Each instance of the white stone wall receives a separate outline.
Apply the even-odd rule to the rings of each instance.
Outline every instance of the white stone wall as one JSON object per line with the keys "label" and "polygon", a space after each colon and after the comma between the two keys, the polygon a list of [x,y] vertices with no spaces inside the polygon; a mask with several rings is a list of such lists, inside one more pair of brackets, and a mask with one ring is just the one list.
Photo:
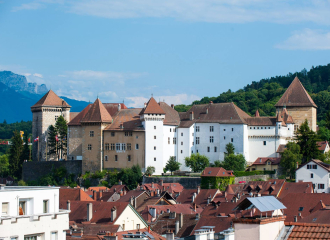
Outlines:
{"label": "white stone wall", "polygon": [[171,156],[175,156],[176,158],[177,150],[177,144],[173,144],[173,138],[179,139],[177,137],[177,126],[169,125],[164,125],[163,128],[163,167],[164,167]]}
{"label": "white stone wall", "polygon": [[[132,206],[128,205],[122,213],[118,218],[114,224],[116,225],[120,225],[125,231],[134,230],[138,230],[137,225],[138,224],[140,225],[140,229],[145,228],[149,227],[148,226],[143,220],[143,218],[135,211],[134,211]],[[126,227],[123,227],[123,223],[124,225]]]}
{"label": "white stone wall", "polygon": [[192,126],[189,128],[178,128],[177,132],[177,149],[178,147],[177,156],[177,161],[181,163],[180,170],[185,171],[190,171],[190,168],[186,167],[185,164],[185,160],[184,162],[185,157],[189,157],[191,154],[193,150],[195,154],[193,145],[194,137],[192,136],[194,133],[194,127]]}
{"label": "white stone wall", "polygon": [[276,239],[277,236],[280,232],[284,226],[284,221],[278,221],[274,222],[265,224],[258,224],[248,223],[250,224],[236,223],[234,224],[235,232],[235,240],[248,240],[252,239],[257,240]]}
{"label": "white stone wall", "polygon": [[221,141],[220,146],[220,161],[224,160],[224,152],[226,152],[226,145],[231,142],[231,139],[233,139],[233,144],[235,148],[235,153],[242,154],[244,155],[246,151],[244,148],[246,145],[246,140],[247,136],[244,133],[246,129],[246,125],[242,124],[221,124],[220,127],[220,137]]}
{"label": "white stone wall", "polygon": [[[329,185],[330,187],[329,173],[328,171],[312,162],[310,162],[302,167],[296,171],[296,182],[302,181],[305,182],[312,182],[315,187],[314,192],[320,193],[324,192],[328,193],[330,192]],[[307,169],[307,165],[316,165],[318,169]],[[324,184],[325,189],[318,189],[318,184]],[[311,174],[313,174],[313,178],[311,178]]]}

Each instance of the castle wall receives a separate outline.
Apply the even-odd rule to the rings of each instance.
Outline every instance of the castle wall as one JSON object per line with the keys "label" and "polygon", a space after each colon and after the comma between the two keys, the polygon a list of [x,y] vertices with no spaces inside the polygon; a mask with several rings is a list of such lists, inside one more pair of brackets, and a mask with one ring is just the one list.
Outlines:
{"label": "castle wall", "polygon": [[[104,143],[103,147],[104,151],[104,168],[108,169],[132,167],[132,166],[137,164],[141,167],[142,171],[145,171],[145,155],[144,151],[145,147],[145,135],[144,131],[104,131]],[[131,150],[128,149],[128,144],[132,145],[131,146]],[[138,144],[139,148],[137,150],[135,145]],[[108,143],[109,148],[105,147]],[[131,137],[129,133],[133,133]],[[113,148],[110,147],[113,143]],[[123,149],[123,144],[126,146]],[[119,148],[118,150],[117,145]]]}
{"label": "castle wall", "polygon": [[67,159],[70,160],[82,160],[82,126],[80,125],[78,126],[68,126],[68,144],[67,142],[68,150],[68,154]]}

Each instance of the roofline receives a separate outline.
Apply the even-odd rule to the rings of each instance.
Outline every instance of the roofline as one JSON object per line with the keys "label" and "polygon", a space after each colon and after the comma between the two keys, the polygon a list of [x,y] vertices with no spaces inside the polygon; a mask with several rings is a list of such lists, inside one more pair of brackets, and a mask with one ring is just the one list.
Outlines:
{"label": "roofline", "polygon": [[148,226],[148,224],[143,218],[136,210],[129,202],[128,205],[135,213],[136,213],[138,217],[146,226],[147,228]]}
{"label": "roofline", "polygon": [[330,170],[326,168],[321,164],[320,164],[317,162],[314,161],[319,159],[311,159],[311,160],[299,166],[295,171],[296,171],[303,167],[312,161],[316,164],[318,165],[327,171],[330,172]]}

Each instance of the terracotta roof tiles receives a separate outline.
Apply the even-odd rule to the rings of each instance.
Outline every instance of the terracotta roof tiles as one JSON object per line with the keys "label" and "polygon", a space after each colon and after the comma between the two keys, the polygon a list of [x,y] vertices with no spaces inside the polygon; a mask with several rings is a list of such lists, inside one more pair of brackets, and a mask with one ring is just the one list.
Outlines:
{"label": "terracotta roof tiles", "polygon": [[54,106],[61,107],[70,108],[72,107],[68,104],[51,90],[49,90],[38,102],[31,107],[32,108],[43,106]]}
{"label": "terracotta roof tiles", "polygon": [[159,104],[161,108],[162,108],[165,113],[164,125],[175,125],[175,126],[179,125],[180,121],[179,113],[173,108],[164,102],[160,102]]}
{"label": "terracotta roof tiles", "polygon": [[102,103],[99,98],[97,98],[83,118],[82,118],[80,122],[83,123],[110,123],[112,122],[112,118],[111,116]]}
{"label": "terracotta roof tiles", "polygon": [[81,189],[80,188],[70,189],[60,188],[59,191],[59,200],[62,201],[68,201],[66,200],[75,201],[93,201],[93,199],[85,192]]}
{"label": "terracotta roof tiles", "polygon": [[269,157],[260,157],[258,158],[257,158],[253,164],[250,166],[257,165],[263,165],[267,164],[268,161],[272,162],[271,163],[271,165],[279,165],[280,163],[281,158]]}
{"label": "terracotta roof tiles", "polygon": [[147,104],[146,108],[143,108],[140,114],[165,114],[164,110],[163,110],[153,97],[151,97]]}
{"label": "terracotta roof tiles", "polygon": [[144,128],[140,119],[140,118],[139,114],[141,110],[140,108],[137,108],[133,109],[123,109],[117,113],[114,119],[113,123],[105,128],[106,131],[144,131]]}
{"label": "terracotta roof tiles", "polygon": [[232,170],[227,170],[221,167],[206,167],[203,171],[201,175],[201,177],[234,177],[233,172]]}

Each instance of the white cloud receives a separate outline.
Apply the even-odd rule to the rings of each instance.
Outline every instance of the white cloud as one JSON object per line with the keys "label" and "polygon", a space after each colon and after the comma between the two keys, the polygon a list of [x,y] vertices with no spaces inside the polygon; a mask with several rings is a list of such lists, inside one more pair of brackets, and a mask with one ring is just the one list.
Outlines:
{"label": "white cloud", "polygon": [[43,75],[38,73],[34,73],[33,76],[40,78],[43,78]]}
{"label": "white cloud", "polygon": [[[154,96],[154,97],[157,102],[160,101],[165,102],[169,105],[174,104],[174,105],[185,104],[190,104],[194,101],[196,100],[200,100],[201,98],[195,95],[191,95],[183,93],[182,94],[178,94],[170,96]],[[127,97],[126,100],[127,98],[130,102],[127,104],[129,108],[130,107],[142,108],[145,105],[143,104],[149,101],[149,98],[143,97],[139,96],[141,97]]]}
{"label": "white cloud", "polygon": [[107,18],[135,18],[152,17],[156,18],[167,17],[183,20],[209,22],[232,23],[238,23],[262,21],[263,22],[289,23],[296,22],[313,22],[325,24],[330,24],[330,1],[325,1],[313,0],[315,1],[303,0],[282,1],[280,0],[168,0],[164,1],[148,0],[73,0],[35,0],[28,4],[23,4],[13,9],[16,11],[34,9],[44,7],[48,3],[57,3],[62,5],[64,11],[82,15],[88,15]]}
{"label": "white cloud", "polygon": [[276,45],[275,47],[280,49],[291,50],[330,50],[330,32],[328,32],[321,30],[303,29],[305,30],[300,31],[296,31],[286,40],[282,43]]}

